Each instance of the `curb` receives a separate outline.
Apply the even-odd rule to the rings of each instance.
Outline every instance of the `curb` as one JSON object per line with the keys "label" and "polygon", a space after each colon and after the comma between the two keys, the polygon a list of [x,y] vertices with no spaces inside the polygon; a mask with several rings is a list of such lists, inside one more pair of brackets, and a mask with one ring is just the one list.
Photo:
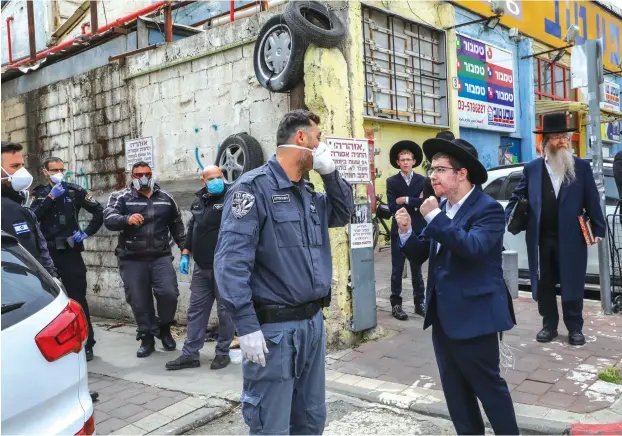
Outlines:
{"label": "curb", "polygon": [[158,428],[147,434],[168,435],[181,435],[202,426],[231,412],[236,406],[235,404],[231,404],[226,407],[202,407],[161,427]]}
{"label": "curb", "polygon": [[[451,420],[442,392],[421,388],[411,387],[401,390],[397,386],[404,386],[393,383],[384,383],[389,386],[385,389],[370,389],[359,386],[341,383],[335,380],[327,384],[327,390],[344,395],[353,396],[362,400],[386,405],[416,412],[424,415],[443,418]],[[545,417],[532,416],[521,413],[521,409],[528,409],[532,407],[539,407],[515,403],[516,417],[521,434],[547,435],[554,434],[563,434],[568,432],[572,423],[564,421],[549,419]],[[485,413],[481,413],[486,425],[491,427]]]}

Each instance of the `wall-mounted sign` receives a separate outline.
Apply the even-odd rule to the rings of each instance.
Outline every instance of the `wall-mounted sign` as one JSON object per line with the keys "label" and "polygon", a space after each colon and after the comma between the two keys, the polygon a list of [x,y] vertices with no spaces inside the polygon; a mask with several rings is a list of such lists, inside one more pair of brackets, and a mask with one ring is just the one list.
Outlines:
{"label": "wall-mounted sign", "polygon": [[601,85],[602,91],[602,100],[600,104],[601,109],[619,112],[620,110],[620,87],[618,84],[611,82],[605,82]]}
{"label": "wall-mounted sign", "polygon": [[331,152],[332,157],[336,167],[342,177],[350,183],[371,183],[369,145],[367,139],[361,139],[326,137],[326,143]]}
{"label": "wall-mounted sign", "polygon": [[458,89],[458,106],[460,127],[507,132],[516,132],[515,117],[515,106],[513,56],[512,52],[495,47],[481,41],[461,35],[457,35],[456,43],[457,57]]}
{"label": "wall-mounted sign", "polygon": [[141,161],[147,162],[154,171],[155,163],[153,148],[153,141],[152,137],[147,137],[145,138],[139,138],[126,141],[125,144],[126,171],[130,171],[134,163]]}
{"label": "wall-mounted sign", "polygon": [[605,142],[615,143],[619,143],[621,138],[620,137],[620,122],[615,122],[613,123],[606,123],[602,124],[602,128],[601,132],[602,136],[602,140]]}
{"label": "wall-mounted sign", "polygon": [[352,249],[373,247],[373,226],[371,222],[371,204],[357,204],[355,207],[355,212],[351,220],[350,229],[350,245]]}

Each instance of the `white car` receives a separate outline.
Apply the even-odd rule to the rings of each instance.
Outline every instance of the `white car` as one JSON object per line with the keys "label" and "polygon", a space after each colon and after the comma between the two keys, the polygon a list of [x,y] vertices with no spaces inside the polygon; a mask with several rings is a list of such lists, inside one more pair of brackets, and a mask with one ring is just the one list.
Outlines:
{"label": "white car", "polygon": [[87,365],[84,348],[88,332],[86,318],[78,303],[68,298],[62,288],[18,242],[14,237],[2,232],[1,239],[1,303],[1,416],[2,434],[18,435],[55,434],[88,435],[95,434],[95,425],[93,404],[89,394]]}
{"label": "white car", "polygon": [[[519,183],[523,173],[523,163],[490,168],[488,172],[488,181],[482,185],[483,191],[498,201],[505,208],[515,188]],[[514,236],[507,230],[504,236],[504,249],[518,251],[519,280],[520,284],[530,284],[527,254],[527,249],[524,231]],[[609,223],[613,222],[610,216],[614,214],[619,197],[613,174],[613,159],[605,159],[603,166],[606,201],[606,219]],[[595,291],[599,291],[599,271],[598,250],[597,246],[590,246],[588,250],[588,259],[586,279],[586,289]]]}

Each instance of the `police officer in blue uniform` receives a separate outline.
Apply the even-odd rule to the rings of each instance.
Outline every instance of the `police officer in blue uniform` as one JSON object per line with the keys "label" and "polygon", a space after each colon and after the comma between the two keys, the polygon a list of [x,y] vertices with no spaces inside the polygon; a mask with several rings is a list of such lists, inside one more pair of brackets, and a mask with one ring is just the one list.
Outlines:
{"label": "police officer in blue uniform", "polygon": [[[305,110],[296,110],[285,115],[277,130],[277,152],[265,165],[242,175],[227,194],[215,257],[215,273],[222,300],[232,317],[237,330],[244,359],[243,370],[242,414],[251,434],[322,434],[326,417],[325,396],[325,337],[322,307],[329,306],[332,271],[331,251],[328,228],[346,226],[354,210],[352,187],[339,175],[326,145],[320,142],[319,116]],[[322,176],[326,194],[317,193],[302,176],[313,168]]]}
{"label": "police officer in blue uniform", "polygon": [[[41,230],[46,239],[50,254],[69,297],[75,300],[83,307],[88,323],[88,337],[85,350],[88,362],[93,359],[94,334],[86,297],[87,289],[86,267],[81,254],[84,249],[83,241],[97,232],[103,224],[103,207],[84,189],[80,185],[64,182],[64,176],[65,170],[63,161],[57,157],[51,157],[44,162],[43,173],[48,180],[48,184],[36,186],[33,190],[34,200],[31,207],[40,223]],[[90,223],[83,231],[78,223],[78,217],[82,208],[86,209],[92,216]]]}

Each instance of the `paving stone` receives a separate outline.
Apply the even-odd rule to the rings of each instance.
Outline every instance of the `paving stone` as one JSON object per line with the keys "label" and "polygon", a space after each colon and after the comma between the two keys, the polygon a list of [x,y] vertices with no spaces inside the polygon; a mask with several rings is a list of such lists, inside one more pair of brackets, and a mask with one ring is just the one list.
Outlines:
{"label": "paving stone", "polygon": [[112,433],[112,435],[142,435],[146,434],[146,431],[140,428],[130,424]]}
{"label": "paving stone", "polygon": [[122,400],[137,396],[141,393],[142,393],[142,389],[131,388],[116,393],[112,395],[116,400]]}
{"label": "paving stone", "polygon": [[100,424],[96,424],[96,429],[98,434],[104,435],[109,434],[119,429],[128,425],[127,422],[119,418],[111,417]]}
{"label": "paving stone", "polygon": [[120,384],[114,383],[110,385],[101,389],[98,389],[98,393],[101,395],[113,395],[127,389],[127,387],[122,384]]}
{"label": "paving stone", "polygon": [[108,413],[110,416],[110,411],[111,411],[120,407],[124,404],[119,402],[113,399],[109,399],[108,401],[95,403],[95,409],[96,411],[100,411]]}
{"label": "paving stone", "polygon": [[333,370],[327,370],[326,373],[326,382],[328,382],[336,380],[343,375],[343,373]]}
{"label": "paving stone", "polygon": [[590,413],[590,417],[596,420],[600,423],[605,424],[617,423],[622,422],[622,415],[608,409],[603,409]]}
{"label": "paving stone", "polygon": [[547,419],[552,419],[556,421],[560,421],[570,423],[570,424],[583,423],[587,415],[585,414],[570,412],[566,410],[551,409],[549,413],[546,416]]}
{"label": "paving stone", "polygon": [[128,398],[127,402],[128,401],[132,403],[140,405],[145,404],[150,401],[157,399],[159,397],[158,394],[152,393],[146,393],[146,392],[138,395],[134,397]]}
{"label": "paving stone", "polygon": [[98,423],[102,422],[111,417],[108,413],[95,409],[95,419],[96,423]]}
{"label": "paving stone", "polygon": [[529,380],[553,384],[560,380],[564,374],[563,372],[546,369],[538,369],[532,373],[526,378]]}
{"label": "paving stone", "polygon": [[622,385],[619,385],[601,380],[597,380],[596,382],[591,385],[587,390],[592,391],[607,395],[611,395],[618,396],[622,393]]}
{"label": "paving stone", "polygon": [[157,412],[177,402],[171,397],[160,397],[143,404],[144,408]]}
{"label": "paving stone", "polygon": [[539,404],[542,405],[554,407],[562,409],[567,409],[577,400],[576,396],[566,394],[557,392],[548,392],[541,396],[538,401]]}
{"label": "paving stone", "polygon": [[199,408],[195,406],[189,404],[181,403],[177,403],[163,409],[158,412],[173,419],[177,419],[190,413]]}
{"label": "paving stone", "polygon": [[542,395],[552,387],[552,385],[548,383],[545,383],[528,380],[524,381],[517,386],[516,391],[524,392],[538,395]]}
{"label": "paving stone", "polygon": [[512,399],[515,404],[518,403],[534,405],[537,404],[540,395],[534,394],[518,391],[514,389],[511,394]]}
{"label": "paving stone", "polygon": [[525,372],[513,370],[508,370],[508,371],[504,373],[502,371],[502,376],[507,383],[510,383],[518,385],[524,381],[527,377],[529,374]]}
{"label": "paving stone", "polygon": [[372,389],[376,389],[380,386],[385,383],[385,381],[377,379],[368,378],[364,378],[364,379],[360,381],[355,385],[362,388]]}
{"label": "paving stone", "polygon": [[581,395],[590,385],[566,379],[562,379],[556,383],[552,386],[551,391],[562,393],[575,396]]}
{"label": "paving stone", "polygon": [[389,382],[385,382],[377,388],[378,391],[383,392],[391,392],[396,393],[401,392],[406,389],[410,387],[409,386],[397,383]]}
{"label": "paving stone", "polygon": [[140,412],[136,413],[136,414],[129,417],[125,418],[125,421],[129,423],[133,423],[137,421],[154,413],[153,411],[148,409],[145,409]]}
{"label": "paving stone", "polygon": [[153,431],[167,424],[173,420],[166,416],[159,413],[154,413],[134,422],[133,425],[149,432]]}
{"label": "paving stone", "polygon": [[569,409],[569,411],[579,413],[588,413],[607,408],[612,404],[608,401],[598,401],[589,399],[586,395],[581,395],[573,405]]}
{"label": "paving stone", "polygon": [[118,418],[126,420],[130,417],[138,413],[145,411],[145,408],[141,405],[122,403],[121,402],[119,407],[108,412],[111,416]]}

